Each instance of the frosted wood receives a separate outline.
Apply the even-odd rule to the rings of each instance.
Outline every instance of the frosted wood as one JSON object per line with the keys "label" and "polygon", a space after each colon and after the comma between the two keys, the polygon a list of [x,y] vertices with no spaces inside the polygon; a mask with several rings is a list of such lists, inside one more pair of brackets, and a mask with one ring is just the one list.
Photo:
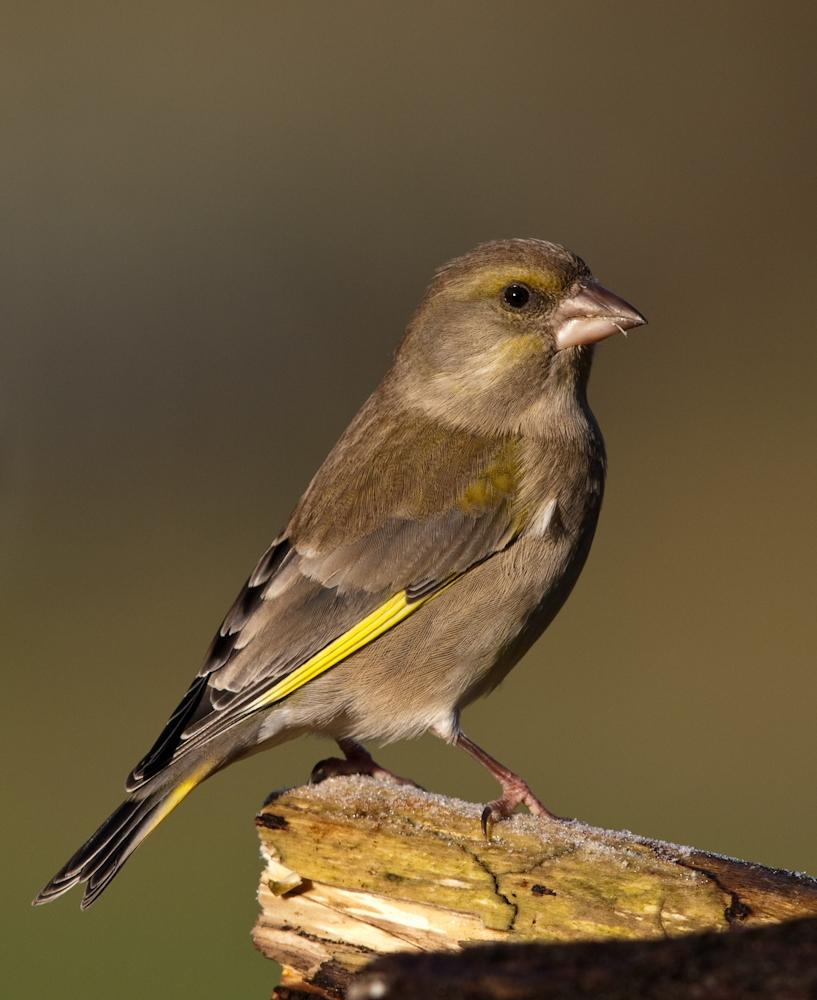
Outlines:
{"label": "frosted wood", "polygon": [[254,929],[255,946],[285,967],[284,984],[294,990],[308,986],[335,997],[372,957],[393,952],[459,951],[466,942],[557,942],[664,938],[769,923],[817,914],[816,880],[633,835],[519,815],[496,824],[489,842],[483,838],[480,827],[481,806],[367,778],[346,777],[284,792],[268,801],[256,819],[267,865],[258,891],[261,913]]}

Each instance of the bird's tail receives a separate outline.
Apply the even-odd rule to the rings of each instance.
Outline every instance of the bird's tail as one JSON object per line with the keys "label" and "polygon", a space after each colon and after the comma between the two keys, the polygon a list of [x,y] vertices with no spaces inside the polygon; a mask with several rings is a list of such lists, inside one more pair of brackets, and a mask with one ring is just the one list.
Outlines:
{"label": "bird's tail", "polygon": [[106,887],[132,853],[152,831],[187,795],[201,780],[193,778],[157,791],[140,798],[130,797],[112,814],[34,899],[32,905],[39,905],[51,901],[69,890],[76,884],[87,883],[81,905],[83,910],[90,906]]}

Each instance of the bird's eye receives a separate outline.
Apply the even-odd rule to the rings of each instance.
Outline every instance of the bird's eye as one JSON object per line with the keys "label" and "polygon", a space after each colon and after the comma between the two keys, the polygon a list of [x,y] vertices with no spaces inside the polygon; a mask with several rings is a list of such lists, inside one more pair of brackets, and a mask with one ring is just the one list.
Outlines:
{"label": "bird's eye", "polygon": [[517,283],[512,283],[503,290],[502,296],[506,304],[514,308],[522,308],[527,304],[530,298],[530,290],[524,285]]}

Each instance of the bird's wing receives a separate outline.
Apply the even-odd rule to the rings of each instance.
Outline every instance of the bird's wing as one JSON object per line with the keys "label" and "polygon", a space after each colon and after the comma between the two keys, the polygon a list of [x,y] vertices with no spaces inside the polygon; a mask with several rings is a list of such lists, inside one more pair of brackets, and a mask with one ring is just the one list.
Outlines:
{"label": "bird's wing", "polygon": [[324,464],[286,528],[261,559],[217,633],[200,672],[157,741],[128,779],[128,789],[138,788],[174,760],[232,728],[259,709],[269,707],[381,635],[480,562],[506,547],[526,524],[527,513],[520,505],[521,458],[519,441],[447,433],[443,442],[440,432],[415,421],[398,432],[378,427],[391,445],[387,450],[370,440],[365,461],[353,462],[355,423]]}

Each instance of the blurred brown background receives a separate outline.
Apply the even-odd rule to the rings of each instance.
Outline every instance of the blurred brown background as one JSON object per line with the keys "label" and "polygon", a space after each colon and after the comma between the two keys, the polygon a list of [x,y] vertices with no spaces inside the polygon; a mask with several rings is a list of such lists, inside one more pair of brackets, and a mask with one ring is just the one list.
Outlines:
{"label": "blurred brown background", "polygon": [[[80,915],[78,894],[33,911],[29,899],[121,800],[123,776],[150,745],[191,678],[228,605],[336,438],[385,370],[399,335],[437,265],[488,238],[532,235],[564,243],[586,259],[600,280],[645,312],[652,325],[599,347],[590,395],[611,454],[608,490],[594,551],[575,593],[553,627],[497,694],[465,713],[466,731],[529,781],[551,809],[589,821],[817,875],[814,712],[815,540],[815,10],[813,3],[495,2],[208,2],[13,2],[0,13],[2,252],[0,536],[3,630],[3,964],[18,997],[268,997],[274,971],[249,945],[259,861],[252,815],[272,788],[302,782],[329,744],[304,740],[231,769],[202,788],[159,829],[94,908]],[[485,801],[496,788],[467,756],[429,737],[382,751],[382,761],[434,790]]]}

